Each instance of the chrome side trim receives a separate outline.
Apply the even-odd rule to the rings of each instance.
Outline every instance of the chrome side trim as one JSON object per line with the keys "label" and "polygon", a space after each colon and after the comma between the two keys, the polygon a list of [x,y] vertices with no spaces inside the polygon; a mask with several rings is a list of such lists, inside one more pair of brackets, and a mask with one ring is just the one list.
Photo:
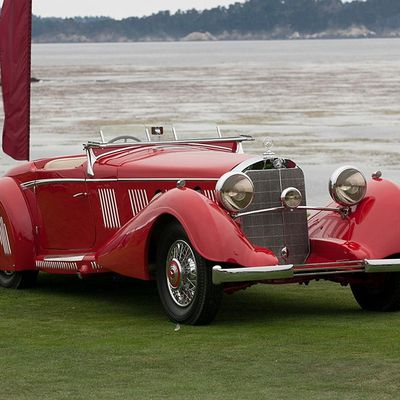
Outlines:
{"label": "chrome side trim", "polygon": [[370,260],[366,259],[364,260],[348,261],[328,263],[293,265],[282,265],[255,267],[243,268],[244,267],[234,268],[223,268],[217,265],[213,267],[212,274],[213,284],[218,285],[224,283],[266,281],[271,280],[292,279],[298,277],[310,277],[311,279],[322,276],[328,275],[356,273],[373,273],[400,272],[400,259],[382,259]]}
{"label": "chrome side trim", "polygon": [[133,216],[135,216],[143,210],[149,203],[147,194],[146,190],[129,190],[128,192],[130,200]]}
{"label": "chrome side trim", "polygon": [[199,177],[195,178],[191,177],[181,178],[183,177],[159,178],[145,177],[143,178],[117,178],[95,179],[72,178],[52,179],[44,179],[26,182],[20,185],[22,189],[26,189],[37,186],[49,184],[64,183],[73,183],[80,182],[95,183],[122,182],[150,182],[148,181],[157,182],[175,182],[181,179],[188,181],[195,181],[193,182],[202,181],[218,181],[219,178],[215,178],[205,177],[207,178]]}
{"label": "chrome side trim", "polygon": [[44,260],[42,261],[36,261],[36,268],[60,270],[77,271],[78,271],[78,267],[77,263],[73,262],[52,261]]}
{"label": "chrome side trim", "polygon": [[192,177],[182,177],[160,178],[144,177],[142,178],[129,178],[107,179],[88,179],[87,182],[102,182],[106,181],[111,182],[139,182],[158,181],[175,182],[179,180],[192,181],[218,181],[219,178],[215,178],[205,177],[207,178],[199,177],[196,178]]}
{"label": "chrome side trim", "polygon": [[48,184],[63,183],[85,182],[85,179],[79,178],[65,178],[61,179],[44,179],[31,181],[23,183],[20,185],[22,189],[27,189],[32,187],[44,185]]}
{"label": "chrome side trim", "polygon": [[132,178],[98,179],[88,179],[87,181],[88,183],[95,182],[141,182],[156,181],[177,182],[178,180],[193,181],[218,181],[219,178],[214,178],[206,177],[208,178],[198,177],[197,178],[191,177],[181,177],[161,178],[144,177],[142,178]]}
{"label": "chrome side trim", "polygon": [[51,262],[67,262],[65,263],[72,262],[82,262],[86,256],[87,255],[78,255],[76,256],[69,256],[49,257],[44,257],[44,260],[42,261]]}
{"label": "chrome side trim", "polygon": [[2,217],[0,217],[0,242],[3,248],[4,254],[6,255],[10,255],[12,254],[11,249],[9,238],[6,225]]}
{"label": "chrome side trim", "polygon": [[99,189],[98,191],[99,195],[104,225],[106,228],[113,229],[117,229],[121,227],[118,208],[116,200],[115,191],[114,189]]}

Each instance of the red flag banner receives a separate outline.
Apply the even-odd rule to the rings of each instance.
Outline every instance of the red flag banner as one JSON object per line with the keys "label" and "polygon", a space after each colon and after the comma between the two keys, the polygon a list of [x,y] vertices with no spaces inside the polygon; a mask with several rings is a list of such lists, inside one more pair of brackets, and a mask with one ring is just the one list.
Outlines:
{"label": "red flag banner", "polygon": [[29,160],[30,107],[31,55],[32,2],[33,0],[4,0],[0,17],[0,55],[1,79],[4,109],[3,148],[4,152],[17,160]]}

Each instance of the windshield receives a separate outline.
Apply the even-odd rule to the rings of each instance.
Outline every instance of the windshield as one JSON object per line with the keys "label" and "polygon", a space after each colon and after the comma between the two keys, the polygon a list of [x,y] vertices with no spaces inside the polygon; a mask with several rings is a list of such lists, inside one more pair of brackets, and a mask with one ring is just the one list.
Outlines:
{"label": "windshield", "polygon": [[110,125],[101,127],[100,136],[96,138],[96,142],[107,143],[157,142],[182,141],[193,139],[208,139],[225,138],[234,136],[238,136],[237,132],[232,132],[214,125],[206,124],[198,124],[194,125],[188,124],[166,125],[155,123],[144,126],[142,125]]}

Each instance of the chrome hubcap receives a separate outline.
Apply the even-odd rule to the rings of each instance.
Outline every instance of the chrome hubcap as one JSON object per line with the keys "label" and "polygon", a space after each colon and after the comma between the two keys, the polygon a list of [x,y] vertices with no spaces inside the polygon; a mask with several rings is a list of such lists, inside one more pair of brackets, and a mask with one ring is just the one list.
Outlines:
{"label": "chrome hubcap", "polygon": [[179,307],[187,307],[193,302],[195,295],[197,284],[197,267],[194,254],[189,244],[182,240],[177,240],[171,247],[168,253],[166,263],[166,274],[168,289],[173,300]]}
{"label": "chrome hubcap", "polygon": [[178,260],[174,259],[170,264],[169,266],[168,273],[168,277],[169,283],[172,289],[177,290],[180,286],[182,281],[181,280],[182,273],[181,272],[181,266]]}

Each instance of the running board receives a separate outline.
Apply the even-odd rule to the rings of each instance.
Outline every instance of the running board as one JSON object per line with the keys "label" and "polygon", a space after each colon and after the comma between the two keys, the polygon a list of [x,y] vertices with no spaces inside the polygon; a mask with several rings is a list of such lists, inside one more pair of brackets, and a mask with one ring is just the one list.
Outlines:
{"label": "running board", "polygon": [[36,268],[45,272],[63,274],[91,274],[109,272],[106,270],[96,262],[94,254],[69,255],[47,256],[38,257],[35,262]]}

